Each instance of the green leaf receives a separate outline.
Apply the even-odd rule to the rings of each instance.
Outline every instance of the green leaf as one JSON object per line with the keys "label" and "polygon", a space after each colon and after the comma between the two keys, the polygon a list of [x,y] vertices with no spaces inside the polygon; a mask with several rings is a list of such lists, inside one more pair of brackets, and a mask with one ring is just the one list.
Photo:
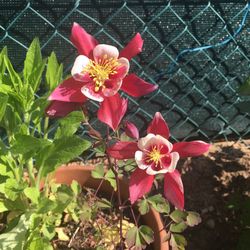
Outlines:
{"label": "green leaf", "polygon": [[86,150],[91,146],[90,142],[86,140],[84,140],[77,136],[73,136],[69,137],[63,137],[59,139],[54,140],[53,144],[46,148],[44,150],[40,155],[39,157],[38,164],[39,166],[43,166],[43,172],[42,176],[44,176],[53,171],[59,166],[66,163],[75,158],[85,151]]}
{"label": "green leaf", "polygon": [[112,207],[112,203],[106,199],[105,198],[101,198],[101,199],[97,201],[97,206],[100,208],[111,208]]}
{"label": "green leaf", "polygon": [[154,209],[160,213],[167,213],[167,215],[170,211],[170,207],[168,202],[164,197],[163,198],[161,194],[157,194],[157,195],[152,196],[147,199],[150,204],[151,204]]}
{"label": "green leaf", "polygon": [[20,154],[24,156],[27,160],[28,158],[35,156],[36,152],[37,153],[44,148],[52,144],[51,143],[49,140],[36,138],[30,135],[26,135],[18,134],[15,136],[15,140],[16,139],[11,149],[12,153],[16,154]]}
{"label": "green leaf", "polygon": [[139,209],[140,214],[143,215],[147,214],[149,211],[149,205],[147,199],[142,199],[144,200],[140,200],[137,204]]}
{"label": "green leaf", "polygon": [[201,218],[199,214],[195,212],[187,212],[188,214],[186,220],[187,225],[191,227],[198,225],[200,222],[201,224]]}
{"label": "green leaf", "polygon": [[57,134],[56,132],[55,138],[58,138],[68,136],[72,136],[76,132],[84,118],[84,115],[82,111],[73,111],[75,112],[71,112],[70,114],[63,118],[59,120],[60,126],[58,130],[57,128]]}
{"label": "green leaf", "polygon": [[54,237],[56,233],[55,229],[55,225],[51,225],[43,224],[42,228],[41,230],[44,236],[49,240],[50,240]]}
{"label": "green leaf", "polygon": [[4,188],[4,190],[6,197],[12,201],[15,201],[23,190],[24,188],[24,186],[17,182],[17,180],[9,178],[8,180],[7,178]]}
{"label": "green leaf", "polygon": [[58,234],[58,239],[62,241],[68,241],[71,239],[64,233],[66,232],[64,232],[62,227],[58,227],[60,228],[56,228],[57,236]]}
{"label": "green leaf", "polygon": [[175,234],[171,234],[170,245],[171,245],[173,249],[184,250],[185,248],[186,245],[187,247],[187,242],[184,236],[180,235],[181,234],[177,234],[173,233]]}
{"label": "green leaf", "polygon": [[177,223],[181,222],[186,219],[187,215],[187,213],[183,211],[176,209],[178,210],[173,211],[170,215],[170,217],[173,221]]}
{"label": "green leaf", "polygon": [[184,231],[187,227],[187,225],[183,220],[182,222],[175,224],[171,224],[170,227],[170,231],[176,233],[180,233]]}
{"label": "green leaf", "polygon": [[131,228],[127,231],[125,239],[129,249],[134,247],[134,248],[139,250],[147,248],[146,247],[146,246],[154,241],[153,232],[153,230],[147,226],[143,225],[138,228],[136,227]]}
{"label": "green leaf", "polygon": [[54,90],[58,84],[62,81],[63,65],[58,63],[56,56],[54,52],[53,51],[48,59],[48,61],[46,73],[46,82],[48,86],[50,91]]}
{"label": "green leaf", "polygon": [[91,175],[93,178],[97,179],[101,179],[103,178],[105,173],[104,170],[104,166],[101,164],[100,164],[96,166],[94,170],[92,170]]}
{"label": "green leaf", "polygon": [[41,237],[41,234],[39,230],[37,230],[32,232],[32,239],[31,237],[28,247],[27,245],[27,250],[53,250],[53,246],[52,248],[50,241],[43,237]]}
{"label": "green leaf", "polygon": [[12,230],[7,233],[1,234],[0,237],[0,249],[9,250],[24,250],[25,240],[26,242],[26,235],[28,230],[29,224],[29,220],[30,214],[26,213],[28,214],[23,214],[20,218],[20,219],[17,225]]}
{"label": "green leaf", "polygon": [[71,188],[75,196],[78,196],[81,192],[82,188],[81,190],[81,187],[77,181],[73,180],[71,184]]}
{"label": "green leaf", "polygon": [[148,244],[152,243],[154,240],[154,234],[153,230],[150,227],[143,225],[139,227],[139,232],[141,236],[144,241],[143,244],[146,244],[144,243]]}
{"label": "green leaf", "polygon": [[6,94],[0,93],[0,104],[1,102],[0,111],[0,122],[5,114],[5,112],[8,100],[8,96]]}
{"label": "green leaf", "polygon": [[133,247],[134,245],[135,247],[137,237],[139,236],[138,229],[137,227],[134,227],[132,228],[127,231],[125,239],[129,249]]}
{"label": "green leaf", "polygon": [[9,210],[7,206],[5,205],[5,201],[1,200],[0,201],[0,213],[2,213]]}
{"label": "green leaf", "polygon": [[28,187],[24,189],[24,193],[28,199],[29,198],[34,204],[38,204],[38,200],[40,195],[40,193],[37,188],[33,187]]}
{"label": "green leaf", "polygon": [[42,60],[42,58],[39,40],[38,38],[35,38],[32,42],[28,50],[24,64],[24,68],[23,73],[25,81],[25,83],[30,85],[34,91],[36,91],[41,81],[42,73],[44,69],[46,62],[46,60]]}
{"label": "green leaf", "polygon": [[15,71],[10,61],[6,55],[4,55],[4,61],[10,77],[12,85],[18,92],[21,86],[22,88],[23,84],[22,81],[18,73],[16,72]]}
{"label": "green leaf", "polygon": [[4,56],[7,56],[7,47],[5,46],[2,50],[0,54],[0,82],[2,85],[3,81],[2,81],[5,71],[6,67],[4,61]]}
{"label": "green leaf", "polygon": [[51,200],[46,197],[43,197],[39,202],[37,212],[39,214],[44,214],[50,211],[51,211],[57,207],[57,206],[56,202],[55,202]]}
{"label": "green leaf", "polygon": [[107,174],[106,172],[104,179],[105,177],[105,181],[106,179],[114,189],[115,192],[117,189],[117,187],[115,175],[111,169],[110,170],[108,170]]}

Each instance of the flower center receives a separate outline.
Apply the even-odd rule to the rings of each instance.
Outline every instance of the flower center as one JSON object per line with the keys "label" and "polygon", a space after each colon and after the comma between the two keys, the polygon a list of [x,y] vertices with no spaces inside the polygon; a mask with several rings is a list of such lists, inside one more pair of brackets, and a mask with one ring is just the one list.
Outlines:
{"label": "flower center", "polygon": [[147,162],[152,162],[152,161],[156,164],[158,164],[162,156],[159,148],[156,147],[158,146],[154,146],[151,151],[147,154]]}
{"label": "flower center", "polygon": [[101,87],[105,88],[105,86],[104,84],[106,80],[108,80],[110,75],[113,75],[117,73],[116,68],[117,70],[117,66],[119,66],[119,62],[114,58],[107,58],[109,57],[105,54],[103,57],[98,59],[97,62],[92,60],[91,59],[89,63],[85,68],[83,73],[88,73],[93,80],[95,84],[95,89],[94,87],[95,92],[98,92]]}

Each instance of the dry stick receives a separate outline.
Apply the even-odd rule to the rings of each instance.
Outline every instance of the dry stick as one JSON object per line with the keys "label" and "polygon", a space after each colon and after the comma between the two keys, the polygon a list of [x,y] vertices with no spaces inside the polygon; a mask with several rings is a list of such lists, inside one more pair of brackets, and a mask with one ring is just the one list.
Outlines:
{"label": "dry stick", "polygon": [[74,239],[80,228],[80,224],[76,229],[71,238],[69,242],[68,247],[71,247],[71,245]]}

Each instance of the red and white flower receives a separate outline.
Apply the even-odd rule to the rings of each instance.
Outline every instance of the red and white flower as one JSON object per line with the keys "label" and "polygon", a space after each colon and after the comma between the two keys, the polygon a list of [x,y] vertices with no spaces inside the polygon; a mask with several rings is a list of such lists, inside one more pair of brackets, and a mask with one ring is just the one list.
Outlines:
{"label": "red and white flower", "polygon": [[182,142],[171,144],[169,141],[169,129],[167,124],[160,113],[158,111],[154,117],[147,130],[147,136],[142,138],[137,141],[133,141],[125,142],[119,141],[108,148],[108,152],[111,157],[118,159],[130,159],[134,158],[138,166],[131,175],[129,184],[130,200],[132,204],[152,189],[153,182],[156,174],[164,174],[164,195],[174,206],[180,209],[184,209],[184,190],[180,174],[176,168],[177,163],[180,157],[198,156],[208,151],[210,144],[200,141]]}
{"label": "red and white flower", "polygon": [[179,155],[178,152],[172,152],[173,146],[169,141],[160,135],[155,135],[150,133],[146,137],[139,139],[138,144],[139,149],[135,153],[135,160],[137,164],[139,169],[145,170],[148,175],[164,174],[168,172],[173,172],[176,166],[179,159]]}
{"label": "red and white flower", "polygon": [[[60,84],[52,93],[49,97],[49,101],[71,102],[83,104],[88,98],[100,102],[104,101],[108,98],[116,95],[119,90],[121,90],[134,97],[139,97],[150,93],[155,90],[158,86],[146,82],[134,74],[128,74],[130,64],[128,61],[142,51],[143,41],[139,33],[138,32],[135,36],[120,53],[116,47],[105,44],[98,44],[98,41],[84,30],[79,24],[74,23],[72,29],[71,36],[71,40],[77,49],[79,54],[75,61],[71,72],[73,76]],[[56,110],[50,112],[50,106],[47,110],[47,114],[57,116]],[[60,114],[61,116],[63,107],[60,107]],[[68,113],[69,109],[65,109],[65,115]]]}

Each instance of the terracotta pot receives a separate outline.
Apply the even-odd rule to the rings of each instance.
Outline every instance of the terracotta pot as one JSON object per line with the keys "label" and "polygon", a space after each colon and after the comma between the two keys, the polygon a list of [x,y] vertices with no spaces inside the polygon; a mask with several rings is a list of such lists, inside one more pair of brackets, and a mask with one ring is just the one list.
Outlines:
{"label": "terracotta pot", "polygon": [[[55,180],[57,183],[70,184],[74,179],[82,186],[89,187],[95,189],[99,186],[100,180],[95,179],[91,177],[91,172],[94,168],[94,166],[86,166],[80,165],[76,163],[71,163],[71,164],[58,168],[55,173]],[[163,225],[160,214],[153,209],[150,209],[148,213],[142,217],[143,222],[151,228],[154,232],[154,241],[153,245],[155,250],[169,250],[168,242],[163,242],[166,236],[166,232]],[[123,200],[128,199],[129,192],[127,182],[123,180],[120,180],[121,194]],[[104,181],[100,188],[100,192],[108,194],[112,192],[112,188],[109,183]]]}

